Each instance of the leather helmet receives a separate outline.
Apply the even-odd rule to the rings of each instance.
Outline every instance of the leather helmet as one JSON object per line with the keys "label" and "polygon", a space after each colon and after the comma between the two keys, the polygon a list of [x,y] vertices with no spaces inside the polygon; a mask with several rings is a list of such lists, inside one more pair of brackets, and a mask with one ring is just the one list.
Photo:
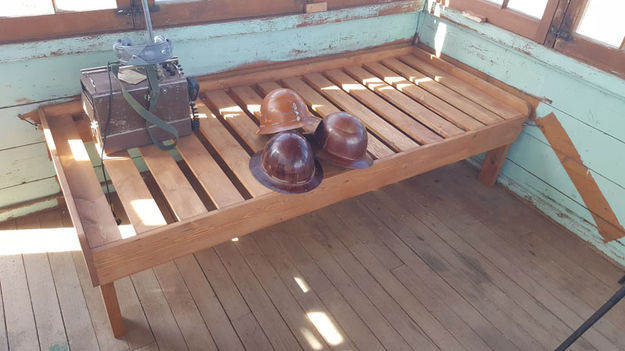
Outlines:
{"label": "leather helmet", "polygon": [[312,138],[312,144],[318,158],[325,160],[335,165],[340,166],[345,168],[356,169],[368,168],[373,162],[372,158],[367,154],[368,136],[365,126],[357,118],[346,112],[335,112],[323,119],[316,129]]}
{"label": "leather helmet", "polygon": [[271,134],[283,131],[296,129],[316,123],[317,120],[311,116],[305,102],[297,93],[289,89],[280,88],[269,92],[264,98],[261,105],[260,127],[256,134]]}
{"label": "leather helmet", "polygon": [[303,193],[314,189],[322,182],[323,172],[319,162],[315,160],[312,148],[305,138],[295,132],[282,132],[272,137],[267,143],[263,151],[255,153],[250,159],[249,166],[252,173],[260,183],[273,190],[284,193]]}

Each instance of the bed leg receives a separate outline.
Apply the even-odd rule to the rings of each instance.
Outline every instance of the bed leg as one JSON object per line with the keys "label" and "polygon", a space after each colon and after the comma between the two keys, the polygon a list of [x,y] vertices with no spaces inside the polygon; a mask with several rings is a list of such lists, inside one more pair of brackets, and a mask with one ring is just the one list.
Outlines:
{"label": "bed leg", "polygon": [[123,322],[115,288],[113,283],[109,283],[100,286],[100,288],[106,310],[113,334],[117,338],[124,336],[125,332]]}
{"label": "bed leg", "polygon": [[482,168],[478,176],[478,181],[487,186],[491,186],[494,185],[502,168],[508,152],[511,145],[509,144],[492,150],[487,152],[485,159],[482,164]]}

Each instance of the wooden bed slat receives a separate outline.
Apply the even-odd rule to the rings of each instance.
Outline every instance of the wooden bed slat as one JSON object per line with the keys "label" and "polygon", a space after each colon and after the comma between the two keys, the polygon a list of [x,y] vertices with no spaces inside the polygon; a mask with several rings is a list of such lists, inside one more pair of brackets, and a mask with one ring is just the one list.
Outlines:
{"label": "wooden bed slat", "polygon": [[304,75],[304,79],[316,89],[320,91],[341,108],[357,117],[374,133],[396,150],[406,150],[418,147],[418,144],[396,129],[390,124],[368,109],[340,88],[319,73]]}
{"label": "wooden bed slat", "polygon": [[451,136],[463,133],[464,131],[448,121],[402,93],[373,74],[358,66],[345,67],[345,71],[365,86],[378,94],[432,130],[445,138]]}
{"label": "wooden bed slat", "polygon": [[262,150],[267,140],[265,136],[256,134],[258,127],[236,102],[234,102],[223,90],[217,90],[204,93],[204,97],[217,108],[224,121],[233,128],[233,129],[250,148],[255,152]]}
{"label": "wooden bed slat", "polygon": [[203,116],[200,120],[200,131],[215,149],[249,192],[253,196],[258,196],[266,193],[270,191],[258,182],[254,177],[249,169],[249,155],[238,142],[212,113],[203,102],[197,102],[196,106],[198,110]]}
{"label": "wooden bed slat", "polygon": [[[333,113],[341,111],[311,87],[299,78],[288,78],[283,80],[285,86],[297,92],[304,99],[311,109],[324,118],[331,113]],[[394,151],[379,140],[368,131],[368,151],[374,158],[379,159],[394,154]]]}
{"label": "wooden bed slat", "polygon": [[[169,152],[160,150],[154,145],[147,145],[149,146],[140,147],[139,150],[166,199],[178,219],[186,218],[208,212],[202,202],[182,172]],[[179,206],[174,209],[174,204],[178,205],[182,203],[185,207]]]}
{"label": "wooden bed slat", "polygon": [[[48,119],[42,113],[41,120],[44,132],[61,187],[64,193],[66,203],[73,221],[94,286],[98,284],[98,279],[91,254],[92,248],[116,241],[121,239],[121,234],[118,229],[83,143],[75,127],[72,117],[67,115]],[[75,157],[72,151],[77,152]]]}
{"label": "wooden bed slat", "polygon": [[134,228],[137,234],[141,233],[158,226],[165,225],[166,221],[158,207],[139,172],[131,158],[126,151],[117,155],[109,157],[105,156],[104,163],[106,171],[115,186],[115,189]]}
{"label": "wooden bed slat", "polygon": [[511,106],[513,106],[520,113],[527,116],[530,112],[530,104],[526,101],[518,96],[506,91],[498,86],[487,81],[447,61],[429,53],[421,48],[414,47],[413,51],[413,55],[426,62],[443,70],[448,72],[487,93],[504,101]]}
{"label": "wooden bed slat", "polygon": [[[379,75],[383,75],[393,81],[397,80],[396,86],[401,86],[401,90],[407,94],[423,103],[430,108],[463,128],[467,130],[474,130],[480,128],[484,125],[503,120],[500,116],[484,108],[471,100],[439,83],[431,78],[400,61],[394,58],[388,59],[382,61],[383,65],[367,64],[364,67]],[[407,80],[408,84],[404,85],[403,79]]]}
{"label": "wooden bed slat", "polygon": [[421,144],[428,144],[442,140],[442,138],[389,103],[340,70],[325,71],[326,76],[345,91],[376,113]]}
{"label": "wooden bed slat", "polygon": [[187,137],[181,138],[178,143],[178,150],[202,186],[206,191],[211,199],[218,208],[226,204],[230,205],[243,200],[242,196],[219,166],[215,160],[199,141],[196,136],[192,135]]}
{"label": "wooden bed slat", "polygon": [[451,89],[459,93],[504,118],[512,118],[521,114],[510,106],[483,91],[478,89],[465,81],[458,78],[446,71],[438,68],[412,55],[399,57],[401,61],[425,74]]}

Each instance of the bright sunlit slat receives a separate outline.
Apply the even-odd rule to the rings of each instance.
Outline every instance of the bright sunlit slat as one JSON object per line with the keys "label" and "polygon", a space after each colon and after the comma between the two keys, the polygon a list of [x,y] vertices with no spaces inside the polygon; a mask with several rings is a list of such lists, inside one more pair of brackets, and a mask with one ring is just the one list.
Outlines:
{"label": "bright sunlit slat", "polygon": [[50,131],[47,127],[43,131],[46,141],[48,149],[51,151],[56,150],[56,147]]}
{"label": "bright sunlit slat", "polygon": [[342,84],[342,88],[348,92],[350,92],[354,90],[365,90],[366,88],[360,84]]}
{"label": "bright sunlit slat", "polygon": [[140,218],[144,225],[149,226],[158,226],[165,225],[166,222],[161,213],[156,203],[153,199],[137,199],[131,201],[132,211]]}
{"label": "bright sunlit slat", "polygon": [[342,343],[344,339],[332,322],[328,317],[326,313],[322,312],[308,312],[307,315],[309,319],[325,340],[328,344],[333,345],[337,345]]}
{"label": "bright sunlit slat", "polygon": [[70,139],[68,141],[73,157],[76,161],[89,161],[90,159],[86,149],[81,139]]}

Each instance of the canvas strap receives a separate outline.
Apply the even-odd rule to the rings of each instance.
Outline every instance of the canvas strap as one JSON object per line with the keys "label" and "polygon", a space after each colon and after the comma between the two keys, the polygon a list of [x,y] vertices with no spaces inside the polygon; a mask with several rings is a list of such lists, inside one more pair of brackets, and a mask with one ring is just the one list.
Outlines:
{"label": "canvas strap", "polygon": [[[179,137],[177,129],[163,121],[157,116],[154,113],[160,93],[160,89],[158,85],[158,78],[156,65],[147,65],[146,70],[147,78],[149,86],[149,109],[144,108],[130,93],[128,93],[123,83],[120,80],[120,84],[122,95],[128,103],[146,122],[146,129],[153,143],[160,149],[166,151],[173,149],[176,147]],[[164,144],[164,142],[156,139],[150,126],[151,124],[171,135],[174,140],[172,144]],[[119,65],[113,65],[111,68],[115,77],[119,80],[118,76],[119,72]]]}

